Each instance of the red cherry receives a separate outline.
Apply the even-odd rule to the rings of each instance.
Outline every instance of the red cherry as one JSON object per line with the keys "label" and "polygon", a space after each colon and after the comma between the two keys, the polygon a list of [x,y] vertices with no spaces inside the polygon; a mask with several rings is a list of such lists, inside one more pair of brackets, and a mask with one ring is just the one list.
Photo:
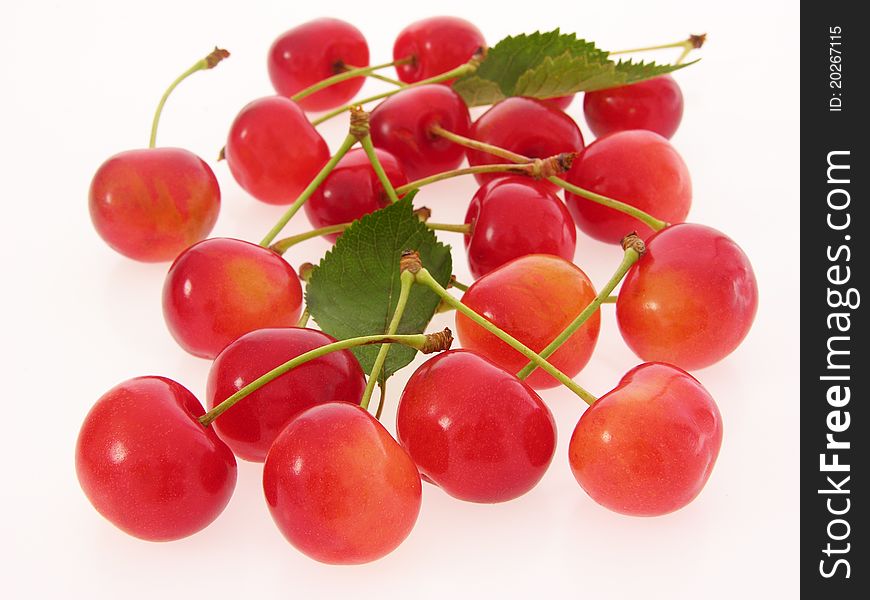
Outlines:
{"label": "red cherry", "polygon": [[584,112],[587,123],[595,135],[599,137],[618,131],[642,129],[655,132],[667,138],[671,138],[679,126],[683,112],[683,97],[679,86],[670,75],[664,75],[644,81],[624,86],[586,93],[584,97]]}
{"label": "red cherry", "polygon": [[[565,152],[581,152],[584,147],[583,137],[576,123],[565,113],[539,100],[521,97],[512,97],[497,103],[477,119],[471,128],[469,137],[493,145],[533,158],[544,158]],[[504,159],[482,151],[467,149],[468,162],[471,166],[504,163]],[[484,183],[498,177],[498,174],[474,174],[479,183]]]}
{"label": "red cherry", "polygon": [[565,111],[572,103],[575,97],[575,94],[570,94],[568,95],[544,99],[540,100],[544,103],[556,109]]}
{"label": "red cherry", "polygon": [[190,245],[205,238],[214,227],[220,207],[220,191],[217,180],[209,166],[193,153],[179,148],[150,148],[122,152],[110,158],[100,166],[92,181],[89,196],[89,208],[92,221],[99,235],[115,250],[132,259],[147,262],[170,261]]}
{"label": "red cherry", "polygon": [[698,381],[681,369],[662,363],[645,363],[628,372],[616,388],[600,398],[580,418],[569,443],[569,461],[575,477],[586,492],[598,503],[619,513],[637,516],[658,516],[682,508],[697,496],[709,478],[719,452],[722,436],[721,416],[714,400]]}
{"label": "red cherry", "polygon": [[[310,21],[291,29],[278,37],[269,50],[268,63],[269,76],[276,91],[283,96],[290,97],[322,80],[345,71],[345,65],[364,67],[369,65],[369,49],[363,34],[354,26],[341,20],[330,18],[321,18]],[[365,77],[357,77],[332,85],[298,101],[302,108],[311,111],[327,110],[344,104],[354,97],[364,83]]]}
{"label": "red cherry", "polygon": [[481,187],[472,199],[466,215],[465,222],[472,225],[472,233],[465,235],[465,244],[471,273],[475,278],[479,278],[515,258],[531,254],[553,254],[570,261],[575,254],[576,230],[571,215],[548,183],[521,176],[510,176],[496,179]]}
{"label": "red cherry", "polygon": [[[304,208],[310,222],[315,228],[319,228],[353,221],[388,205],[390,201],[364,150],[358,148],[351,150],[342,157],[334,169],[306,202]],[[397,159],[391,154],[383,150],[376,149],[377,156],[392,185],[398,187],[408,182],[407,178]],[[331,234],[324,236],[332,241],[336,240],[341,234]]]}
{"label": "red cherry", "polygon": [[454,17],[432,17],[412,23],[400,32],[394,44],[393,55],[394,60],[412,58],[411,62],[395,66],[399,79],[404,82],[411,83],[439,75],[462,65],[469,61],[478,50],[487,47],[482,33],[470,22]]}
{"label": "red cherry", "polygon": [[421,483],[418,471],[409,455],[371,415],[358,406],[347,403],[327,403],[308,409],[291,421],[274,442],[266,459],[263,475],[265,497],[274,520],[288,541],[307,556],[322,562],[334,564],[357,564],[373,561],[391,552],[408,536],[417,518],[421,503]]}
{"label": "red cherry", "polygon": [[307,119],[303,111],[295,102],[280,96],[274,96],[255,100],[243,108],[232,124],[225,149],[225,157],[234,178],[246,191],[259,200],[272,204],[288,204],[293,202],[329,159],[329,150],[324,140]]}
{"label": "red cherry", "polygon": [[246,333],[260,328],[290,326],[297,322],[302,310],[302,291],[297,274],[285,260],[273,251],[241,240],[222,238],[212,238],[191,246],[174,261],[167,275],[163,290],[163,312],[169,330],[178,343],[191,354],[206,358],[213,358],[230,343]]}
{"label": "red cherry", "polygon": [[[296,367],[243,399],[216,419],[213,425],[221,439],[225,441],[237,456],[246,460],[263,462],[273,441],[292,418],[306,409],[321,403],[343,401],[359,404],[365,385],[365,376],[357,360],[348,349],[330,353]],[[220,353],[213,364],[208,378],[206,398],[209,410],[257,378],[285,362],[307,352],[337,341],[328,335],[316,330],[301,328],[271,328],[252,331],[235,340]]]}
{"label": "red cherry", "polygon": [[628,273],[622,285],[617,302],[617,316],[620,330],[629,347],[644,360],[666,361],[687,369],[698,369],[714,364],[732,352],[746,336],[754,319],[758,302],[757,284],[750,261],[737,244],[724,234],[707,226],[686,223],[671,226],[657,233],[648,240],[646,252]]}
{"label": "red cherry", "polygon": [[[687,167],[673,146],[663,137],[653,132],[638,130],[615,133],[598,139],[576,158],[566,178],[570,183],[599,194],[624,202],[667,222],[678,223],[685,220],[691,205],[691,182]],[[578,227],[593,238],[606,242],[619,243],[626,234],[636,231],[644,239],[653,233],[648,226],[632,217],[584,198],[566,192],[566,203]]]}
{"label": "red cherry", "polygon": [[[514,260],[485,275],[472,284],[462,298],[463,303],[536,352],[541,351],[567,327],[597,295],[587,275],[571,262],[559,257],[547,255],[528,255]],[[456,314],[456,328],[462,347],[475,351],[511,373],[517,373],[529,362],[524,356],[460,313]],[[579,373],[589,360],[596,344],[600,325],[600,313],[596,312],[547,360],[571,378]],[[560,385],[555,379],[538,368],[526,381],[535,389],[544,389]]]}
{"label": "red cherry", "polygon": [[410,378],[400,399],[397,416],[397,436],[428,480],[434,483],[456,498],[469,501],[490,503],[511,500],[527,492],[539,482],[551,462],[555,450],[556,430],[551,413],[535,391],[512,374],[473,352],[459,350],[444,352],[426,361]]}
{"label": "red cherry", "polygon": [[458,167],[464,157],[464,149],[460,146],[434,134],[429,130],[435,125],[439,125],[445,129],[461,135],[466,135],[470,126],[470,118],[468,109],[461,97],[447,86],[432,84],[404,90],[386,99],[372,111],[370,119],[371,135],[374,145],[391,153],[399,160],[409,178],[417,179]]}
{"label": "red cherry", "polygon": [[133,536],[152,541],[167,541],[186,537],[206,527],[223,511],[235,487],[237,472],[236,462],[230,450],[211,429],[202,426],[196,418],[205,413],[197,399],[183,386],[167,378],[149,376],[128,380],[111,389],[97,401],[84,420],[76,445],[76,471],[81,487],[94,507],[114,525]]}

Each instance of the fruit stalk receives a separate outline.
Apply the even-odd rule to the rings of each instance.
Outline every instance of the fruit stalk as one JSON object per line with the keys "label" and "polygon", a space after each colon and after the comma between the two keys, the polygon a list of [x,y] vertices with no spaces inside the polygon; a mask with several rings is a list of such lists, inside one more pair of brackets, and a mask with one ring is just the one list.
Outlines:
{"label": "fruit stalk", "polygon": [[213,68],[222,60],[230,56],[228,51],[216,47],[213,51],[197,62],[173,81],[164,93],[159,102],[153,118],[149,144],[149,148],[154,148],[156,145],[156,136],[160,118],[165,104],[168,98],[177,86],[185,79],[194,73],[199,71]]}
{"label": "fruit stalk", "polygon": [[201,424],[207,427],[217,418],[236,403],[268,383],[296,367],[332,352],[369,344],[400,343],[416,349],[422,352],[429,352],[440,351],[440,347],[433,343],[433,338],[444,336],[443,332],[434,334],[390,335],[383,334],[357,337],[339,341],[323,346],[302,354],[278,366],[259,377],[230,396],[199,418]]}
{"label": "fruit stalk", "polygon": [[357,141],[357,137],[350,133],[345,139],[340,147],[311,182],[307,186],[270,231],[259,244],[265,248],[270,245],[281,231],[304,204],[308,199],[333,170],[340,160]]}
{"label": "fruit stalk", "polygon": [[480,165],[455,169],[436,174],[410,182],[395,189],[398,194],[403,195],[408,192],[436,182],[460,176],[467,175],[490,173],[499,173],[514,174],[532,176],[536,175],[535,165],[531,163],[525,164],[519,164],[512,163],[508,164],[500,164]]}
{"label": "fruit stalk", "polygon": [[438,83],[463,76],[474,72],[478,66],[478,60],[472,59],[471,61],[439,75],[394,89],[361,99],[337,108],[312,121],[312,124],[316,126],[350,109],[354,106],[370,103],[385,98],[389,97],[403,90],[430,84],[434,83]]}
{"label": "fruit stalk", "polygon": [[577,384],[569,377],[554,366],[541,356],[501,329],[471,309],[448,293],[432,276],[425,268],[421,268],[415,275],[415,281],[428,287],[441,297],[444,302],[464,315],[506,343],[556,379],[590,405],[597,401],[596,397]]}
{"label": "fruit stalk", "polygon": [[379,180],[391,202],[398,202],[399,198],[397,191],[393,186],[386,173],[376,153],[370,135],[367,134],[359,140],[371,164],[373,169],[377,175]]}
{"label": "fruit stalk", "polygon": [[[610,295],[629,270],[645,252],[645,244],[636,234],[631,233],[623,241],[624,254],[620,264],[612,277],[585,309],[549,344],[539,353],[542,358],[547,359],[584,324],[599,308],[602,303],[610,301]],[[539,366],[531,361],[516,374],[519,379],[526,379]]]}
{"label": "fruit stalk", "polygon": [[[341,233],[351,226],[354,222],[346,222],[311,230],[276,241],[269,246],[271,250],[283,255],[288,249],[297,244],[304,241],[321,236],[337,233]],[[437,231],[445,231],[463,233],[469,233],[471,228],[470,224],[455,224],[433,223],[426,223],[428,228]]]}
{"label": "fruit stalk", "polygon": [[[396,307],[386,332],[387,336],[396,334],[404,312],[414,281],[414,275],[408,271],[402,271],[400,278],[400,291]],[[373,391],[384,365],[390,348],[390,344],[386,343],[381,345],[373,366],[368,378],[367,383],[360,402],[360,406],[364,409],[368,408]],[[381,402],[383,405],[383,397]]]}
{"label": "fruit stalk", "polygon": [[706,33],[702,34],[692,34],[686,39],[671,43],[659,45],[621,50],[609,52],[609,56],[633,53],[637,53],[672,48],[682,48],[683,50],[675,64],[681,64],[692,50],[701,48],[706,40]]}
{"label": "fruit stalk", "polygon": [[[632,216],[649,226],[653,231],[658,231],[667,227],[668,223],[657,218],[626,203],[596,193],[574,185],[557,176],[548,176],[547,180],[564,189],[574,194]],[[503,148],[475,140],[449,131],[438,125],[436,125],[430,129],[435,134],[445,138],[459,145],[481,151],[519,163],[526,163],[533,162],[531,158],[515,153]]]}
{"label": "fruit stalk", "polygon": [[344,71],[322,80],[298,92],[291,97],[292,100],[297,102],[323,89],[350,79],[361,76],[373,76],[375,71],[405,63],[408,59],[398,60],[366,67],[349,67],[343,66],[340,68],[347,68]]}

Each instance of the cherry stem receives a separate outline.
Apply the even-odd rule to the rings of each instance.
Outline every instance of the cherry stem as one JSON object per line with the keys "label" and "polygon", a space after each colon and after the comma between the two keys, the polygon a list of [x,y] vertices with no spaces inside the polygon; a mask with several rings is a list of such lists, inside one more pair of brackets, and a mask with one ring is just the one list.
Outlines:
{"label": "cherry stem", "polygon": [[[316,237],[337,233],[342,233],[354,223],[352,222],[343,223],[327,226],[287,237],[273,243],[268,247],[275,252],[283,255],[288,249],[297,244]],[[456,224],[426,223],[427,227],[432,230],[465,233],[470,233],[471,229],[471,224]]]}
{"label": "cherry stem", "polygon": [[[611,278],[587,306],[556,338],[539,353],[542,358],[548,358],[584,324],[599,308],[601,304],[607,300],[614,289],[624,277],[627,272],[637,261],[645,251],[645,244],[636,234],[632,233],[623,240],[624,253],[622,261]],[[525,379],[539,366],[531,361],[516,374],[519,379]]]}
{"label": "cherry stem", "polygon": [[602,304],[615,304],[617,301],[617,296],[608,296],[608,297],[602,300]]}
{"label": "cherry stem", "polygon": [[[555,176],[550,176],[546,178],[558,186],[574,194],[616,210],[640,220],[652,229],[658,231],[667,227],[668,223],[652,216],[631,205],[579,187]],[[519,163],[530,163],[533,159],[490,144],[462,136],[444,129],[439,125],[435,125],[429,131],[459,145],[481,151]]]}
{"label": "cherry stem", "polygon": [[379,383],[379,400],[375,416],[376,420],[380,420],[385,403],[386,397],[386,387],[387,383],[385,379]]}
{"label": "cherry stem", "polygon": [[347,152],[357,141],[357,137],[349,133],[340,147],[324,166],[314,179],[313,179],[259,244],[265,248],[270,245],[281,231],[304,204],[308,199],[333,170],[337,164]]}
{"label": "cherry stem", "polygon": [[363,99],[357,100],[328,112],[311,122],[316,126],[348,110],[354,106],[365,104],[389,97],[403,90],[434,83],[438,83],[463,76],[474,72],[478,66],[478,60],[473,60],[460,66],[439,75],[410,84],[403,87],[376,94]]}
{"label": "cherry stem", "polygon": [[339,341],[316,348],[291,359],[264,374],[237,391],[198,419],[203,426],[207,427],[217,418],[236,403],[265,385],[296,367],[330,353],[369,344],[400,343],[424,352],[432,336],[440,334],[388,335],[381,334],[352,338]]}
{"label": "cherry stem", "polygon": [[[397,331],[403,315],[414,281],[414,275],[408,271],[402,271],[400,278],[400,291],[396,307],[386,332],[387,335],[394,335]],[[380,348],[368,378],[367,383],[360,402],[360,406],[367,411],[374,388],[378,381],[387,357],[390,348],[390,344],[382,344]]]}
{"label": "cherry stem", "polygon": [[[403,82],[385,76],[377,73],[368,73],[367,76],[399,87],[405,87],[408,85]],[[395,65],[404,64],[411,61],[411,57],[397,61],[393,61]],[[344,67],[348,70],[355,70],[359,68],[354,66],[345,64]]]}
{"label": "cherry stem", "polygon": [[451,278],[448,288],[449,287],[455,288],[463,292],[465,292],[468,290],[469,286],[458,281],[454,274]]}
{"label": "cherry stem", "polygon": [[307,327],[310,317],[310,311],[306,305],[298,321],[297,322],[296,327],[303,328]]}
{"label": "cherry stem", "polygon": [[682,48],[683,51],[675,64],[681,64],[693,49],[701,48],[706,40],[706,33],[704,34],[692,34],[686,39],[671,43],[638,48],[627,49],[609,52],[609,55],[617,55],[643,52],[673,48]]}
{"label": "cherry stem", "polygon": [[290,99],[297,102],[323,89],[353,78],[370,75],[375,71],[397,65],[408,61],[394,61],[365,67],[358,67],[350,68],[344,65],[339,66],[345,70],[318,82],[294,94]]}
{"label": "cherry stem", "polygon": [[509,164],[498,164],[482,165],[460,168],[435,174],[430,176],[412,181],[395,189],[398,194],[403,195],[408,192],[436,182],[456,177],[472,174],[497,173],[507,173],[531,176],[535,176],[535,169],[533,164],[519,164],[511,163]]}
{"label": "cherry stem", "polygon": [[164,106],[168,98],[177,86],[185,79],[196,72],[213,68],[222,60],[230,56],[228,51],[216,47],[213,51],[197,62],[173,81],[164,93],[159,102],[153,118],[150,136],[149,148],[154,148],[156,145],[156,139],[159,122]]}
{"label": "cherry stem", "polygon": [[443,301],[509,345],[560,382],[590,405],[595,402],[597,398],[574,382],[570,377],[563,373],[541,356],[482,316],[477,313],[455,298],[440,285],[424,267],[415,273],[415,281],[428,287],[441,297]]}
{"label": "cherry stem", "polygon": [[366,134],[360,141],[362,147],[370,163],[387,195],[393,203],[398,202],[399,198],[397,191],[393,186],[386,173],[378,157],[371,139],[371,135]]}

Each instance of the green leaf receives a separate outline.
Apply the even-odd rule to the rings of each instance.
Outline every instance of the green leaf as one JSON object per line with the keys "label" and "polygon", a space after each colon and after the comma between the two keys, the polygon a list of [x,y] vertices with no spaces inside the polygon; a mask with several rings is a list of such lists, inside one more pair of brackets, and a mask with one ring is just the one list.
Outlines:
{"label": "green leaf", "polygon": [[[399,259],[404,250],[418,250],[424,265],[440,284],[447,286],[452,272],[450,247],[439,242],[432,231],[413,213],[411,198],[406,198],[361,218],[347,229],[313,272],[306,290],[306,302],[312,316],[323,331],[338,339],[385,333],[398,301],[400,285]],[[403,334],[422,333],[434,315],[439,302],[438,295],[422,286],[414,285],[397,333]],[[382,381],[412,361],[416,350],[398,344],[391,346],[382,375]],[[365,371],[370,372],[379,348],[376,344],[352,349]]]}
{"label": "green leaf", "polygon": [[689,65],[659,65],[653,62],[611,61],[607,52],[599,49],[591,42],[577,38],[575,34],[563,34],[557,29],[550,32],[538,32],[507,37],[490,49],[475,73],[460,78],[452,85],[469,106],[491,104],[510,96],[526,96],[540,98],[555,97],[583,91],[593,91],[637,82],[677,70]]}

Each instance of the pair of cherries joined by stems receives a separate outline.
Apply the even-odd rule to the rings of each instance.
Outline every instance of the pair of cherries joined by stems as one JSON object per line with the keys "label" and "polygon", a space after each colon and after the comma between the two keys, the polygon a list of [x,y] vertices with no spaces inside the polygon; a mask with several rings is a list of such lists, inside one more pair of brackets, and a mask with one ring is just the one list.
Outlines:
{"label": "pair of cherries joined by stems", "polygon": [[[683,223],[692,201],[686,165],[667,140],[677,128],[684,108],[679,88],[670,76],[584,95],[584,113],[598,139],[587,147],[576,123],[563,110],[573,97],[540,100],[516,97],[497,103],[473,123],[463,99],[447,85],[486,43],[472,24],[446,16],[411,24],[396,40],[393,65],[406,88],[391,94],[372,111],[368,125],[373,149],[343,149],[333,157],[304,110],[337,110],[360,90],[369,58],[365,40],[356,28],[335,19],[322,19],[291,30],[277,40],[269,53],[269,73],[278,95],[246,105],[232,125],[224,153],[233,176],[247,192],[266,203],[292,204],[287,220],[303,205],[316,233],[335,238],[347,224],[458,167],[466,157],[481,186],[470,203],[463,231],[474,282],[458,302],[422,270],[402,279],[432,288],[457,312],[456,328],[463,350],[446,350],[422,364],[410,378],[397,407],[397,442],[367,410],[366,378],[349,348],[364,343],[403,343],[431,352],[429,337],[384,335],[338,341],[302,324],[303,297],[298,275],[280,255],[296,240],[273,241],[280,225],[259,245],[223,238],[205,240],[217,216],[221,196],[209,166],[186,150],[153,148],[159,109],[152,133],[152,148],[114,156],[100,168],[91,187],[91,213],[97,230],[113,248],[140,261],[174,260],[164,286],[164,314],[173,337],[191,354],[214,359],[206,391],[208,411],[182,385],[158,376],[132,379],[107,392],[86,417],[76,449],[76,469],[85,494],[102,514],[127,533],[149,540],[178,539],[202,529],[220,514],[232,494],[236,477],[236,458],[264,462],[263,485],[268,506],[282,533],[305,554],[328,563],[365,563],[387,554],[408,536],[420,510],[421,477],[460,499],[476,502],[509,501],[534,488],[553,459],[557,434],[551,413],[536,391],[564,383],[591,404],[577,424],[569,445],[569,463],[578,482],[599,504],[629,515],[661,515],[683,507],[701,492],[721,446],[722,419],[712,398],[685,369],[703,368],[722,359],[742,341],[751,326],[757,303],[756,282],[747,258],[732,240],[710,227]],[[631,348],[647,362],[629,372],[613,390],[597,400],[570,380],[590,361],[599,333],[598,309],[624,276],[616,307],[620,331]],[[619,242],[626,231],[637,229],[647,246],[627,251],[616,275],[600,292],[572,261],[577,243],[575,226],[600,241]],[[212,66],[227,53],[217,50],[182,76]]]}

